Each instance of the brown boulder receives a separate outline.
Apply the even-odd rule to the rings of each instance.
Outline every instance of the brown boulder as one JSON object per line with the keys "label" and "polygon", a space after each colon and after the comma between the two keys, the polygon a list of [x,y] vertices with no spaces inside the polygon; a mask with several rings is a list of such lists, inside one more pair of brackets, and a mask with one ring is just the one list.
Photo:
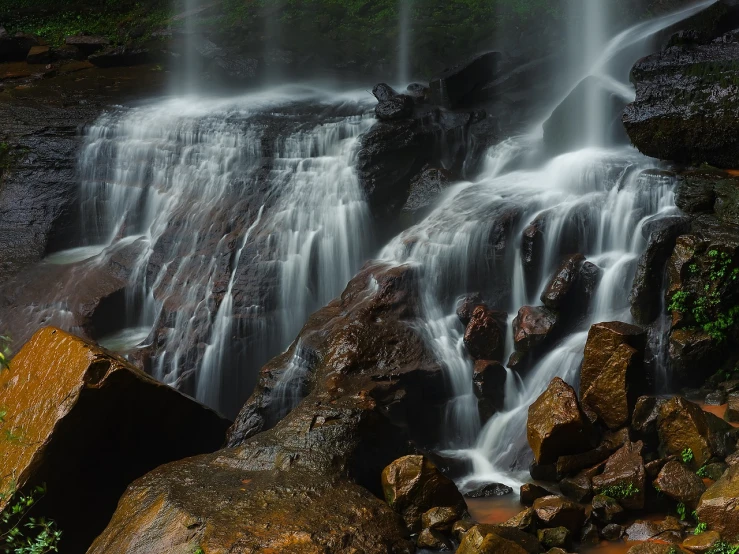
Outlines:
{"label": "brown boulder", "polygon": [[527,439],[533,451],[536,464],[546,464],[555,462],[559,456],[587,451],[594,446],[591,427],[587,419],[580,408],[574,389],[559,378],[555,378],[551,382],[545,392],[528,408]]}
{"label": "brown boulder", "polygon": [[546,548],[560,548],[558,547],[569,548],[572,544],[572,534],[566,527],[557,527],[555,528],[551,528],[541,529],[537,531],[537,537],[540,543]]}
{"label": "brown boulder", "polygon": [[77,35],[73,36],[69,36],[65,38],[65,44],[69,46],[75,46],[83,55],[88,56],[108,46],[110,42],[107,38],[99,36],[81,35]]}
{"label": "brown boulder", "polygon": [[642,520],[637,520],[625,530],[629,541],[661,541],[676,544],[681,542],[683,534],[683,527],[680,521],[676,518],[668,515],[664,520],[660,521]]}
{"label": "brown boulder", "polygon": [[458,510],[454,507],[434,507],[423,514],[421,520],[422,524],[422,528],[427,529],[443,531],[451,531],[452,526],[459,518]]}
{"label": "brown boulder", "polygon": [[584,353],[583,366],[581,374],[581,393],[583,393],[590,387],[612,355],[620,345],[627,344],[638,351],[643,351],[646,344],[646,334],[640,327],[616,321],[593,324],[589,331]]}
{"label": "brown boulder", "polygon": [[638,375],[642,369],[640,353],[627,344],[621,344],[615,350],[598,375],[582,396],[582,403],[596,413],[609,429],[616,430],[628,424],[636,399],[635,395],[632,391],[638,381]]}
{"label": "brown boulder", "polygon": [[503,407],[505,398],[505,384],[507,377],[507,370],[499,361],[477,360],[474,365],[473,372],[473,389],[478,401],[478,410],[480,414],[481,421],[484,422]]}
{"label": "brown boulder", "polygon": [[578,533],[585,521],[586,517],[584,509],[578,504],[559,496],[551,496],[538,499],[534,502],[533,508],[538,520],[548,527],[564,527],[568,529],[573,533]]}
{"label": "brown boulder", "polygon": [[694,554],[707,554],[721,539],[720,535],[715,531],[709,530],[696,535],[688,536],[683,542],[683,547]]}
{"label": "brown boulder", "polygon": [[639,544],[632,547],[628,550],[627,554],[684,554],[683,550],[671,544],[663,544],[651,542],[647,542]]}
{"label": "brown boulder", "polygon": [[534,522],[535,513],[532,508],[527,508],[505,522],[501,524],[501,526],[510,527],[527,532],[532,532],[535,528],[535,520]]}
{"label": "brown boulder", "polygon": [[506,318],[505,314],[491,310],[484,306],[477,306],[474,310],[464,335],[464,342],[470,355],[476,360],[498,360],[502,359],[505,340],[505,324]]}
{"label": "brown boulder", "polygon": [[608,496],[602,495],[596,495],[592,501],[592,513],[595,519],[605,524],[609,523],[622,521],[626,515],[624,510],[620,504],[614,499]]}
{"label": "brown boulder", "polygon": [[531,506],[536,499],[553,495],[553,493],[538,485],[528,483],[522,485],[520,488],[520,503],[526,506]]}
{"label": "brown boulder", "polygon": [[542,293],[540,299],[544,306],[552,310],[559,310],[574,303],[573,295],[576,291],[578,278],[581,266],[585,261],[585,257],[581,254],[575,254],[567,257],[564,261],[557,269]]}
{"label": "brown boulder", "polygon": [[417,543],[418,548],[440,551],[448,551],[452,550],[452,543],[442,532],[430,529],[423,529],[418,536]]}
{"label": "brown boulder", "polygon": [[602,474],[592,478],[594,492],[608,496],[617,500],[624,508],[638,510],[644,508],[645,496],[646,472],[642,456],[643,443],[639,442],[635,443],[629,443],[616,452],[607,460]]}
{"label": "brown boulder", "polygon": [[670,461],[664,465],[654,482],[654,486],[658,488],[662,493],[676,501],[685,504],[691,511],[695,509],[701,496],[707,490],[702,479],[695,472],[688,469],[681,463],[677,461]]}
{"label": "brown boulder", "polygon": [[526,550],[515,542],[503,538],[496,534],[492,533],[483,534],[481,530],[480,526],[475,526],[467,532],[461,542],[456,554],[529,554]]}
{"label": "brown boulder", "polygon": [[727,401],[727,408],[724,417],[725,420],[731,423],[739,423],[739,393],[733,393],[729,394]]}
{"label": "brown boulder", "polygon": [[[55,520],[64,533],[64,548],[82,552],[104,528],[114,511],[118,500],[129,483],[163,463],[216,449],[222,445],[229,422],[170,387],[160,384],[120,358],[92,344],[54,328],[48,327],[38,331],[13,359],[10,369],[0,373],[0,405],[6,413],[1,425],[8,440],[0,441],[0,466],[5,477],[0,478],[0,490],[9,490],[12,479],[19,490],[46,483],[48,492],[43,501],[43,515]],[[0,497],[0,509],[4,509],[10,499]]]}
{"label": "brown boulder", "polygon": [[689,450],[692,454],[692,458],[688,463],[692,469],[696,470],[709,461],[713,456],[722,458],[730,453],[730,445],[728,441],[728,433],[732,429],[730,425],[714,415],[706,412],[697,405],[681,397],[674,397],[661,406],[658,427],[660,443],[660,450],[663,456],[675,455],[680,456]]}
{"label": "brown boulder", "polygon": [[739,541],[739,465],[733,465],[725,472],[723,476],[710,487],[701,497],[697,509],[698,518],[707,524],[709,529],[718,532],[723,540],[734,542]]}
{"label": "brown boulder", "polygon": [[481,306],[485,307],[486,305],[479,293],[475,293],[464,297],[458,301],[456,312],[458,318],[465,327],[465,329],[470,322],[474,311],[477,307]]}
{"label": "brown boulder", "polygon": [[534,355],[556,335],[559,314],[545,307],[524,306],[519,311],[513,322],[514,343],[516,352],[523,356]]}
{"label": "brown boulder", "polygon": [[465,508],[464,499],[454,483],[440,472],[432,462],[422,455],[409,455],[396,460],[386,467],[382,473],[382,487],[386,501],[394,510],[402,516],[408,528],[415,532],[421,529],[421,519],[423,514],[434,507],[450,507],[458,512],[456,517],[460,518]]}

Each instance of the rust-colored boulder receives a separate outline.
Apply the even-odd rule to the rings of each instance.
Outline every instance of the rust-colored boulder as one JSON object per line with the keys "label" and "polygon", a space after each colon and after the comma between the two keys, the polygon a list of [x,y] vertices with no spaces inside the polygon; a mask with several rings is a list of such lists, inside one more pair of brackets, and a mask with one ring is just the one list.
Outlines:
{"label": "rust-colored boulder", "polygon": [[733,542],[739,541],[739,483],[739,465],[732,465],[720,479],[713,484],[701,497],[697,509],[699,520],[707,524],[709,529],[718,532],[723,540]]}
{"label": "rust-colored boulder", "polygon": [[638,351],[643,352],[646,342],[646,333],[639,327],[621,322],[606,322],[594,324],[589,331],[584,353],[583,364],[581,374],[581,384],[580,391],[583,395],[598,376],[603,368],[619,346],[623,344],[627,344]]}
{"label": "rust-colored boulder", "polygon": [[566,258],[559,267],[555,270],[554,274],[542,293],[540,298],[543,304],[548,308],[554,310],[559,310],[574,302],[573,296],[576,291],[577,283],[580,269],[586,258],[581,254],[574,254]]}
{"label": "rust-colored boulder", "polygon": [[[9,490],[12,481],[21,490],[46,482],[48,493],[39,509],[45,516],[54,519],[64,532],[64,550],[84,551],[105,526],[115,510],[117,501],[129,483],[163,463],[216,449],[222,445],[229,422],[210,410],[171,388],[155,381],[122,359],[92,344],[55,328],[48,327],[38,331],[13,359],[10,369],[0,373],[0,405],[6,413],[0,425],[7,439],[0,442],[0,490]],[[0,497],[0,509],[5,508],[9,499]]]}
{"label": "rust-colored boulder", "polygon": [[554,378],[545,391],[528,409],[527,438],[533,451],[536,464],[545,464],[554,463],[559,456],[586,451],[593,447],[592,432],[589,422],[580,408],[574,389],[559,378]]}
{"label": "rust-colored boulder", "polygon": [[568,529],[573,533],[578,533],[585,521],[586,517],[585,511],[579,504],[558,496],[551,496],[538,499],[534,502],[533,509],[538,520],[548,527],[564,527]]}
{"label": "rust-colored boulder", "polygon": [[596,413],[609,429],[616,430],[629,423],[630,418],[636,399],[632,389],[638,380],[637,375],[642,369],[642,360],[639,352],[627,344],[621,344],[615,350],[598,375],[582,396],[582,404]]}
{"label": "rust-colored boulder", "polygon": [[643,443],[639,442],[626,444],[607,460],[602,474],[593,477],[592,481],[594,493],[609,496],[617,500],[624,508],[638,510],[644,508],[646,479],[646,472],[642,456]]}
{"label": "rust-colored boulder", "polygon": [[536,499],[554,494],[541,486],[529,483],[525,483],[520,488],[520,503],[526,506],[531,506]]}
{"label": "rust-colored boulder", "polygon": [[693,554],[707,554],[721,539],[720,534],[715,531],[709,530],[698,534],[687,537],[683,542],[683,547]]}
{"label": "rust-colored boulder", "polygon": [[456,554],[528,554],[527,550],[515,542],[503,538],[496,534],[492,533],[484,534],[479,525],[472,528],[464,535]]}
{"label": "rust-colored boulder", "polygon": [[654,484],[662,493],[676,501],[681,502],[691,510],[695,509],[702,494],[706,491],[706,487],[702,480],[695,472],[690,470],[684,465],[677,461],[670,461],[664,465],[654,482]]}
{"label": "rust-colored boulder", "polygon": [[456,507],[434,507],[423,514],[421,519],[422,523],[422,528],[427,529],[443,531],[451,531],[452,526],[459,518],[459,514]]}
{"label": "rust-colored boulder", "polygon": [[697,405],[681,397],[674,397],[660,407],[660,413],[658,427],[661,453],[665,456],[673,455],[680,456],[689,449],[692,453],[692,458],[688,463],[692,469],[696,470],[709,461],[714,456],[722,458],[730,454],[733,449],[729,439],[730,425],[714,415],[706,412]]}
{"label": "rust-colored boulder", "polygon": [[535,511],[531,508],[527,508],[500,525],[515,528],[522,531],[531,532],[535,529]]}
{"label": "rust-colored boulder", "polygon": [[423,514],[434,507],[451,507],[457,511],[457,516],[461,517],[465,507],[464,499],[454,483],[440,472],[432,462],[422,455],[409,455],[396,460],[386,467],[382,473],[382,487],[386,501],[394,510],[402,516],[408,528],[415,532],[421,529],[421,519]]}
{"label": "rust-colored boulder", "polygon": [[496,312],[480,304],[475,308],[469,323],[466,328],[464,336],[464,342],[470,355],[476,360],[498,360],[502,359],[505,340],[505,326],[506,316],[500,312]]}
{"label": "rust-colored boulder", "polygon": [[514,343],[517,352],[524,353],[533,353],[555,335],[557,329],[558,317],[557,313],[545,307],[524,306],[519,311],[513,322]]}

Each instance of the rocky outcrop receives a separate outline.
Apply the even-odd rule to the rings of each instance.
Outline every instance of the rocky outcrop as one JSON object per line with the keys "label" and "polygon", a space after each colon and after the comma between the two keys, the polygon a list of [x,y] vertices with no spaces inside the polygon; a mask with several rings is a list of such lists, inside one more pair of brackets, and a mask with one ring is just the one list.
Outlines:
{"label": "rocky outcrop", "polygon": [[609,458],[606,463],[602,474],[593,477],[592,482],[594,491],[598,494],[609,496],[616,499],[624,508],[638,510],[644,508],[646,489],[646,472],[642,455],[643,443],[638,442],[626,444]]}
{"label": "rocky outcrop", "polygon": [[448,171],[427,166],[417,175],[411,180],[409,194],[408,198],[402,209],[403,212],[419,216],[427,210],[430,209],[443,192],[450,185],[450,175]]}
{"label": "rocky outcrop", "polygon": [[536,500],[533,505],[534,511],[538,520],[546,527],[564,527],[574,533],[579,531],[585,521],[585,512],[581,506],[564,498],[557,496],[548,496]]}
{"label": "rocky outcrop", "polygon": [[718,532],[723,540],[734,542],[739,540],[739,508],[736,503],[739,496],[739,465],[734,465],[715,483],[701,496],[697,509],[697,514],[701,522],[705,522],[712,531]]}
{"label": "rocky outcrop", "polygon": [[736,123],[739,112],[739,100],[734,83],[739,71],[735,63],[739,53],[738,35],[729,33],[708,43],[693,43],[671,46],[663,51],[640,60],[633,68],[631,78],[636,87],[636,101],[628,106],[623,116],[623,122],[634,145],[648,156],[697,165],[707,163],[717,167],[734,168],[739,162],[739,143],[733,138],[737,133]]}
{"label": "rocky outcrop", "polygon": [[654,486],[664,494],[677,502],[681,502],[692,511],[695,509],[701,496],[707,490],[702,479],[693,471],[686,468],[686,466],[677,461],[669,461],[663,467],[654,482]]}
{"label": "rocky outcrop", "polygon": [[555,378],[544,393],[528,408],[527,439],[533,451],[536,464],[547,464],[554,463],[559,456],[580,452],[585,452],[594,446],[590,424],[581,409],[574,390],[559,378]]}
{"label": "rocky outcrop", "polygon": [[519,311],[513,322],[513,335],[515,351],[509,360],[508,365],[513,368],[522,369],[530,366],[541,352],[557,338],[560,327],[559,313],[544,307],[524,306]]}
{"label": "rocky outcrop", "polygon": [[[83,552],[107,523],[121,494],[130,482],[161,464],[188,456],[215,450],[222,445],[229,422],[171,388],[155,381],[123,360],[91,344],[50,326],[38,331],[13,359],[11,369],[0,372],[0,401],[5,415],[0,423],[6,439],[0,443],[0,464],[4,468],[0,487],[5,491],[14,486],[22,491],[46,483],[47,493],[40,508],[45,516],[55,520],[64,533],[64,549]],[[0,510],[11,500],[5,496],[0,499]]]}
{"label": "rocky outcrop", "polygon": [[471,356],[477,360],[498,360],[502,358],[504,349],[507,318],[507,314],[491,310],[484,306],[478,306],[474,310],[465,331],[464,338],[464,343]]}

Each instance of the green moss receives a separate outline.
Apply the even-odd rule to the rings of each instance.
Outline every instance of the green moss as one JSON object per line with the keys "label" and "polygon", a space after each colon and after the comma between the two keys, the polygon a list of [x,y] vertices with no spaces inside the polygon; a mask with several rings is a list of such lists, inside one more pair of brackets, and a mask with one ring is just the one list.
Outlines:
{"label": "green moss", "polygon": [[605,487],[596,492],[600,494],[617,500],[629,498],[639,493],[640,489],[636,487],[631,483],[627,484],[622,484]]}

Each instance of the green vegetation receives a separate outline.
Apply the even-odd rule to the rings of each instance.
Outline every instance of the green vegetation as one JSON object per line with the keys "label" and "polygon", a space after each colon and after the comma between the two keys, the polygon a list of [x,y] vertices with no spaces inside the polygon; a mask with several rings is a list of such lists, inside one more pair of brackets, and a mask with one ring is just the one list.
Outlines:
{"label": "green vegetation", "polygon": [[696,476],[697,475],[702,478],[706,478],[707,476],[707,469],[705,464],[699,468],[696,472]]}
{"label": "green vegetation", "polygon": [[723,541],[719,541],[708,550],[706,554],[737,554],[739,551],[739,545],[732,545]]}
{"label": "green vegetation", "polygon": [[11,341],[9,337],[5,336],[0,336],[0,371],[4,370],[9,368],[9,359],[11,352],[10,347]]}
{"label": "green vegetation", "polygon": [[4,554],[45,554],[58,551],[58,547],[62,534],[57,528],[55,522],[41,517],[32,517],[31,514],[34,508],[47,492],[45,486],[37,486],[28,494],[19,493],[13,485],[9,490],[0,494],[0,500],[8,500],[5,510],[0,515],[0,551]]}
{"label": "green vegetation", "polygon": [[680,501],[677,505],[676,510],[679,517],[681,521],[686,519],[686,515],[687,511],[685,504],[681,502]]}
{"label": "green vegetation", "polygon": [[699,522],[696,527],[694,531],[694,535],[698,535],[706,531],[707,529],[707,524],[704,522]]}
{"label": "green vegetation", "polygon": [[677,291],[673,294],[668,307],[670,311],[691,316],[696,325],[718,342],[723,342],[727,337],[727,332],[739,323],[739,305],[726,306],[723,300],[724,294],[730,286],[736,285],[739,280],[739,267],[734,267],[734,262],[729,254],[713,249],[707,253],[708,261],[707,267],[701,268],[695,261],[688,266],[690,274],[699,278],[701,274],[706,280],[700,295],[695,295],[683,290]]}
{"label": "green vegetation", "polygon": [[683,449],[681,453],[681,458],[684,463],[688,463],[692,462],[694,458],[694,454],[691,448],[687,448]]}
{"label": "green vegetation", "polygon": [[617,500],[629,498],[639,493],[640,489],[635,486],[631,483],[626,484],[622,484],[609,486],[599,490],[598,494],[604,495]]}

